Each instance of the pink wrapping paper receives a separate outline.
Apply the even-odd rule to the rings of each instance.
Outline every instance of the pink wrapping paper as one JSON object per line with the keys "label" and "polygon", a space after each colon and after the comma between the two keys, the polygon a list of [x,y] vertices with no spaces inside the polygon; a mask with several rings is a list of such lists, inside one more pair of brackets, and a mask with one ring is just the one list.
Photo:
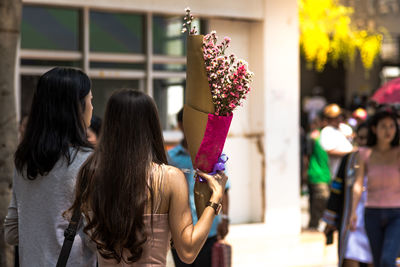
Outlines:
{"label": "pink wrapping paper", "polygon": [[218,161],[218,159],[222,153],[232,119],[233,115],[227,116],[219,116],[212,114],[208,114],[208,118],[204,136],[200,145],[200,147],[196,155],[195,163],[194,167],[208,173],[212,171],[214,166]]}

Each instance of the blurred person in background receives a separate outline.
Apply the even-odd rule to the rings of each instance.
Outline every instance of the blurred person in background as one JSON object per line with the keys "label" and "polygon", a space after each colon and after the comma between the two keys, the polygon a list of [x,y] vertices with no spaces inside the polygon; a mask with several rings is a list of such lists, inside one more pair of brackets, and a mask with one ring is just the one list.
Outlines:
{"label": "blurred person in background", "polygon": [[90,127],[88,128],[87,133],[87,138],[90,143],[95,147],[97,145],[100,134],[102,119],[95,115],[93,115],[91,119]]}
{"label": "blurred person in background", "polygon": [[354,126],[357,127],[361,124],[365,122],[367,119],[367,117],[368,115],[366,110],[362,108],[358,108],[352,113],[352,117],[355,119],[356,123]]}
{"label": "blurred person in background", "polygon": [[342,110],[342,112],[340,116],[339,117],[339,129],[346,137],[350,142],[353,142],[354,136],[354,132],[352,127],[349,123],[349,120],[351,117],[348,111],[344,110]]}
{"label": "blurred person in background", "polygon": [[[224,239],[229,230],[229,217],[228,213],[229,207],[229,197],[228,193],[229,187],[229,181],[225,187],[225,193],[222,202],[222,214],[216,217],[213,222],[210,232],[206,241],[198,256],[192,264],[185,264],[179,257],[176,249],[172,248],[172,252],[175,264],[176,267],[183,267],[187,266],[200,267],[211,267],[211,256],[212,248],[216,241]],[[185,136],[184,137],[180,144],[168,151],[168,156],[169,164],[178,168],[184,173],[188,185],[189,201],[194,225],[198,222],[194,197],[194,187],[195,183],[194,172],[190,155],[187,149],[187,144]],[[183,108],[177,113],[177,120],[179,129],[183,132]]]}
{"label": "blurred person in background", "polygon": [[[348,219],[351,211],[352,189],[354,182],[354,178],[355,170],[358,164],[355,160],[357,156],[358,152],[354,152],[343,157],[336,178],[332,181],[330,197],[328,201],[327,208],[324,213],[323,219],[327,224],[325,229],[325,233],[328,239],[336,230],[340,231],[339,236],[339,262],[341,267],[360,267],[365,266],[372,267],[372,255],[368,240],[364,226],[364,205],[366,198],[366,192],[363,192],[359,205],[357,207],[358,221],[354,232],[348,232],[347,225],[342,225],[343,218]],[[355,145],[362,147],[367,145],[368,127],[366,123],[361,123],[356,130]],[[347,237],[343,237],[347,234]]]}
{"label": "blurred person in background", "polygon": [[325,120],[321,119],[321,117],[317,116],[314,121],[313,130],[308,134],[307,139],[308,166],[307,171],[307,176],[309,195],[309,209],[310,219],[308,227],[311,230],[317,230],[320,218],[321,218],[326,205],[326,202],[329,196],[330,173],[329,166],[329,160],[328,155],[322,147],[320,143],[320,133],[325,124]]}
{"label": "blurred person in background", "polygon": [[321,131],[314,131],[311,135],[311,140],[313,140],[312,153],[310,159],[308,171],[309,179],[310,205],[310,219],[309,228],[313,229],[318,228],[319,222],[323,215],[330,193],[330,185],[332,180],[336,174],[342,157],[353,151],[353,146],[340,129],[340,118],[342,111],[340,107],[336,104],[330,104],[323,109],[324,126]]}
{"label": "blurred person in background", "polygon": [[326,119],[327,125],[322,129],[320,139],[320,143],[323,148],[327,153],[329,157],[329,166],[331,177],[335,176],[338,170],[342,157],[351,152],[353,152],[353,146],[340,129],[340,125],[341,121],[340,117],[342,113],[342,109],[336,104],[330,104],[324,108],[323,114]]}
{"label": "blurred person in background", "polygon": [[367,147],[360,150],[358,159],[359,167],[356,171],[356,179],[353,189],[353,194],[352,209],[349,226],[352,231],[356,230],[358,220],[357,207],[360,201],[363,190],[364,177],[367,177],[367,197],[365,205],[365,227],[371,248],[375,267],[391,266],[392,267],[396,266],[396,258],[399,254],[400,248],[400,167],[399,128],[397,122],[397,118],[393,112],[384,110],[386,111],[378,111],[371,119],[369,123]]}

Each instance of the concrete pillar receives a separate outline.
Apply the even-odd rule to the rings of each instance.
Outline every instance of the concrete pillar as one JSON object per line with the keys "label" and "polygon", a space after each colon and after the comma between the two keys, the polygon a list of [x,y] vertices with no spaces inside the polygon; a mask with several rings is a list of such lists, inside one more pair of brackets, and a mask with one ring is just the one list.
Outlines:
{"label": "concrete pillar", "polygon": [[292,234],[298,234],[301,229],[300,192],[299,186],[300,182],[299,121],[299,93],[300,89],[299,78],[299,36],[297,0],[265,0],[264,13],[264,82],[265,141],[264,145],[266,156],[266,204],[265,223],[267,231],[273,235]]}

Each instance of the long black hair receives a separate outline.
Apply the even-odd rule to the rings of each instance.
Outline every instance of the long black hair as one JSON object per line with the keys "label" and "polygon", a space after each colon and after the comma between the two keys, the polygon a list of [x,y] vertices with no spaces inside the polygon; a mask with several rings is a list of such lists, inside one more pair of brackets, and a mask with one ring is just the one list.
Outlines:
{"label": "long black hair", "polygon": [[78,175],[74,203],[70,211],[80,207],[88,221],[85,231],[97,245],[98,252],[105,258],[113,258],[119,262],[125,260],[122,256],[124,248],[129,250],[131,255],[127,260],[132,263],[139,260],[143,252],[143,245],[147,239],[147,233],[145,232],[144,215],[147,206],[154,212],[154,196],[156,181],[153,177],[153,166],[167,163],[161,127],[156,106],[153,100],[143,92],[128,89],[124,89],[114,93],[108,101],[104,118],[99,142],[94,152],[83,165]]}
{"label": "long black hair", "polygon": [[26,167],[26,177],[31,180],[35,180],[38,175],[45,175],[50,172],[60,157],[64,156],[70,165],[73,159],[70,148],[91,147],[86,138],[86,127],[82,116],[85,109],[85,98],[91,90],[91,82],[87,75],[80,70],[69,68],[56,67],[47,72],[40,77],[34,94],[26,128],[23,138],[17,149],[14,159],[16,168],[21,174]]}
{"label": "long black hair", "polygon": [[396,132],[394,137],[392,141],[391,140],[391,145],[392,147],[399,146],[399,139],[400,141],[399,132],[399,126],[397,122],[397,118],[394,112],[393,112],[386,110],[382,110],[384,111],[379,111],[374,115],[371,117],[368,123],[368,137],[367,146],[372,147],[376,145],[377,143],[377,137],[375,132],[374,134],[373,128],[377,128],[376,127],[380,121],[386,118],[389,118],[393,120],[396,128]]}

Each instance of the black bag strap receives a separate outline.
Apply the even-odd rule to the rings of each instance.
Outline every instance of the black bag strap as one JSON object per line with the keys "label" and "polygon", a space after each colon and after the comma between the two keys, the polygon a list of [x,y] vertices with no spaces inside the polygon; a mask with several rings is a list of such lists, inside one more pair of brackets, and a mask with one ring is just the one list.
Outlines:
{"label": "black bag strap", "polygon": [[81,213],[79,208],[78,208],[74,210],[71,220],[67,228],[64,233],[64,240],[63,244],[57,263],[56,267],[65,267],[67,263],[71,250],[75,237],[77,230],[81,217]]}

